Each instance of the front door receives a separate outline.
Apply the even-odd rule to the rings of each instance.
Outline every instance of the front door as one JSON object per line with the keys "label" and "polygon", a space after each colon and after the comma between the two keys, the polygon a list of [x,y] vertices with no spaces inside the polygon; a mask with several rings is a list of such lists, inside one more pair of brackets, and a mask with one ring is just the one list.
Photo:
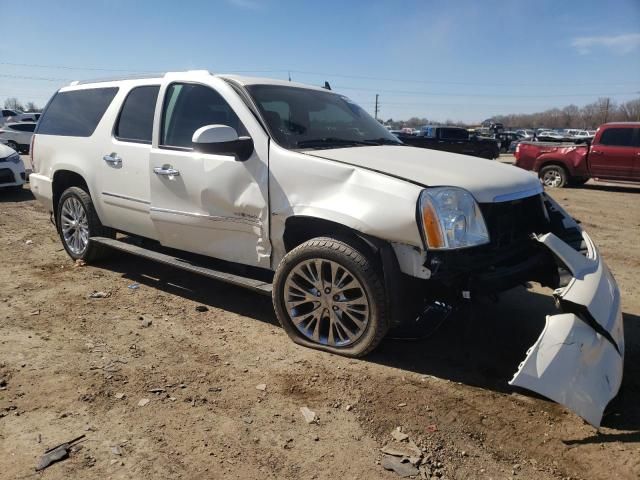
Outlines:
{"label": "front door", "polygon": [[[166,246],[248,265],[269,267],[270,249],[268,230],[268,138],[239,96],[223,80],[210,77],[209,84],[172,82],[165,86],[159,134],[150,155],[150,170],[151,216],[159,241]],[[242,163],[232,156],[194,152],[192,138],[195,130],[206,125],[225,125],[233,127],[240,136],[252,136],[255,148],[251,157]]]}
{"label": "front door", "polygon": [[589,166],[592,177],[627,180],[631,179],[636,150],[633,144],[634,130],[631,126],[620,127],[609,127],[603,131],[597,144],[593,144],[590,148],[589,155]]}

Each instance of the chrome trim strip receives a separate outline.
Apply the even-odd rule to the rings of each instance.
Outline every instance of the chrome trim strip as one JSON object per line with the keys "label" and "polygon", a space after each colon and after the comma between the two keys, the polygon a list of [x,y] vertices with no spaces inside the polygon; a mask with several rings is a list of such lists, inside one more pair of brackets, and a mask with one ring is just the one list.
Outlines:
{"label": "chrome trim strip", "polygon": [[126,200],[147,205],[150,205],[150,202],[148,201],[132,197],[102,191],[102,195],[120,199]]}
{"label": "chrome trim strip", "polygon": [[516,200],[540,194],[544,191],[541,184],[534,188],[528,190],[516,192],[500,195],[494,197],[493,202],[502,202]]}
{"label": "chrome trim strip", "polygon": [[261,224],[260,220],[248,218],[231,217],[217,216],[213,216],[204,214],[180,211],[176,210],[155,207],[151,207],[150,210],[152,212],[164,213],[191,217],[209,220],[212,221],[223,221],[241,223],[254,226],[260,226]]}

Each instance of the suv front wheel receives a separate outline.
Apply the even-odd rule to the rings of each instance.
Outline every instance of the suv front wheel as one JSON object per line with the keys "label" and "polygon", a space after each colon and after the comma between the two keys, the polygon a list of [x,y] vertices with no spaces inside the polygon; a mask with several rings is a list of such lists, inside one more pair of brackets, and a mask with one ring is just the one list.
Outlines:
{"label": "suv front wheel", "polygon": [[381,277],[376,268],[377,264],[374,257],[345,242],[324,236],[307,241],[287,254],[279,265],[274,278],[273,301],[278,320],[291,339],[298,344],[351,357],[359,357],[367,354],[379,344],[389,328],[387,301]]}
{"label": "suv front wheel", "polygon": [[57,205],[56,220],[56,225],[65,250],[75,260],[79,259],[89,262],[96,260],[104,256],[106,252],[105,248],[90,241],[91,236],[109,236],[109,232],[101,223],[96,212],[89,194],[79,187],[69,187],[63,192]]}

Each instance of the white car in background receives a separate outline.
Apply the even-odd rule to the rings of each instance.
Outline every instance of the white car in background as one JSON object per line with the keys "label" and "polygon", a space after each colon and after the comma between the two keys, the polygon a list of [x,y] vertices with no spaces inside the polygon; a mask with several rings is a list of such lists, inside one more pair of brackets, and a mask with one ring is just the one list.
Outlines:
{"label": "white car in background", "polygon": [[26,176],[24,164],[18,153],[14,150],[4,145],[0,144],[0,189],[10,188],[17,189],[21,189],[26,180]]}
{"label": "white car in background", "polygon": [[6,123],[11,122],[11,119],[20,115],[22,113],[21,112],[14,110],[5,108],[1,110],[0,115],[0,126],[4,125]]}
{"label": "white car in background", "polygon": [[9,122],[13,123],[22,122],[37,122],[42,114],[38,112],[28,112],[26,113],[21,113],[17,115],[9,118]]}
{"label": "white car in background", "polygon": [[18,152],[28,153],[32,137],[37,124],[32,122],[27,122],[23,123],[8,123],[1,127],[0,128],[0,143],[5,144],[14,150]]}

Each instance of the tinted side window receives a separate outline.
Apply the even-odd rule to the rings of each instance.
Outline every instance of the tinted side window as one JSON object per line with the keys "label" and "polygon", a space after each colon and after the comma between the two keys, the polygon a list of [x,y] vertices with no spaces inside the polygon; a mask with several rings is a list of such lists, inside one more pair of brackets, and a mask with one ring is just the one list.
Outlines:
{"label": "tinted side window", "polygon": [[634,129],[630,128],[609,128],[602,133],[600,140],[600,145],[621,146],[633,146],[633,133]]}
{"label": "tinted side window", "polygon": [[58,92],[54,97],[43,114],[36,133],[52,135],[87,137],[91,136],[117,92],[119,88],[111,87],[62,92]]}
{"label": "tinted side window", "polygon": [[239,136],[246,136],[247,132],[237,116],[221,95],[211,88],[202,85],[186,84],[171,84],[168,89],[164,100],[161,145],[179,147],[193,148],[192,137],[194,132],[202,126],[215,124],[230,126],[236,130]]}
{"label": "tinted side window", "polygon": [[159,86],[141,86],[131,90],[125,100],[117,121],[114,133],[117,138],[121,140],[142,143],[151,143],[154,115],[156,102],[159,90]]}
{"label": "tinted side window", "polygon": [[450,128],[442,128],[440,130],[441,134],[441,138],[451,140],[468,140],[469,136],[468,132],[464,129]]}
{"label": "tinted side window", "polygon": [[23,130],[27,132],[34,132],[36,125],[34,124],[26,124],[23,126]]}

